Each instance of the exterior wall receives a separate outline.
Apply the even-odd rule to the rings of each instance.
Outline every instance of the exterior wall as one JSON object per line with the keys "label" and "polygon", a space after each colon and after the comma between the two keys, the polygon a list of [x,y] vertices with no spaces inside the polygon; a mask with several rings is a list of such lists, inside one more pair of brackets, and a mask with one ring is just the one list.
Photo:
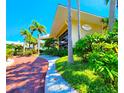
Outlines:
{"label": "exterior wall", "polygon": [[[82,27],[83,24],[87,24],[91,26],[92,28],[92,30],[90,31],[84,31],[84,30],[80,28],[81,30],[80,29],[80,34],[81,38],[85,37],[86,35],[91,34],[97,32],[102,33],[102,25],[98,25],[85,22],[81,22],[80,26],[81,25]],[[78,30],[77,25],[77,21],[72,20],[72,38],[73,48],[75,44],[78,40],[78,31],[77,33]]]}
{"label": "exterior wall", "polygon": [[[92,28],[92,30],[90,31],[84,31],[84,30],[80,28],[80,34],[81,38],[85,37],[86,35],[95,33],[96,32],[102,33],[102,24],[100,25],[93,24],[85,22],[81,22],[80,26],[81,25],[82,27],[83,24],[87,24],[91,26]],[[78,32],[77,23],[78,25],[77,21],[72,20],[72,43],[74,48],[75,44],[78,40],[78,33],[77,30]],[[59,38],[67,29],[68,28],[67,25],[64,25],[60,30],[57,37],[55,38]]]}

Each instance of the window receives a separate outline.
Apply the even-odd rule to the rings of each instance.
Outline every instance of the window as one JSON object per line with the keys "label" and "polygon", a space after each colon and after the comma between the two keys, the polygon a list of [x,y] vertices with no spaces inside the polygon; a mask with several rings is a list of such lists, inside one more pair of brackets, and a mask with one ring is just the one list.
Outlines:
{"label": "window", "polygon": [[68,30],[66,30],[59,38],[59,47],[61,48],[64,47],[62,48],[67,48],[68,44]]}

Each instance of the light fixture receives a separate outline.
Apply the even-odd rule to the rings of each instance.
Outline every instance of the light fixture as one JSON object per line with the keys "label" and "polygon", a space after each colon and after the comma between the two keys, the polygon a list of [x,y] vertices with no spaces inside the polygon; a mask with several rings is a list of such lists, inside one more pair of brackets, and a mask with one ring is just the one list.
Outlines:
{"label": "light fixture", "polygon": [[83,24],[85,25],[82,25],[82,29],[85,31],[89,31],[93,28],[89,25],[87,24]]}

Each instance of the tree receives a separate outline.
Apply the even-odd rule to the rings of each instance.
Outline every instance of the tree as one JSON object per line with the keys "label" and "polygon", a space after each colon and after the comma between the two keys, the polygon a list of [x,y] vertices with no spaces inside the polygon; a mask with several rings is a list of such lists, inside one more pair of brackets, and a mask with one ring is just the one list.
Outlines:
{"label": "tree", "polygon": [[78,11],[77,10],[78,22],[78,41],[80,38],[80,0],[75,0],[77,1],[77,5]]}
{"label": "tree", "polygon": [[20,33],[22,34],[20,35],[24,36],[24,38],[25,44],[26,42],[29,43],[29,47],[30,47],[32,35],[31,34],[27,29],[22,29]]}
{"label": "tree", "polygon": [[115,19],[115,10],[116,4],[116,0],[109,0],[105,0],[107,5],[109,1],[110,1],[109,16],[109,30],[112,31],[112,27],[114,23]]}
{"label": "tree", "polygon": [[31,44],[33,44],[33,49],[34,47],[37,43],[37,39],[36,38],[32,36],[31,39]]}
{"label": "tree", "polygon": [[46,34],[47,32],[46,31],[46,27],[35,21],[33,21],[32,24],[29,29],[31,30],[31,34],[33,34],[34,31],[38,31],[40,35],[41,34]]}
{"label": "tree", "polygon": [[26,43],[30,43],[31,35],[31,33],[26,29],[22,29],[20,32],[21,35],[24,36],[24,40],[23,51],[23,55],[25,52],[25,47]]}
{"label": "tree", "polygon": [[71,20],[72,22],[71,17],[71,0],[68,0],[68,61],[69,63],[73,63],[74,62],[73,58],[73,54],[72,43],[72,24]]}
{"label": "tree", "polygon": [[39,23],[35,21],[33,21],[32,24],[29,29],[31,30],[31,34],[33,34],[34,31],[37,31],[38,33],[38,56],[39,54],[40,42],[39,37],[40,39],[40,34],[42,34],[42,35],[47,33],[46,30],[45,26],[44,26]]}

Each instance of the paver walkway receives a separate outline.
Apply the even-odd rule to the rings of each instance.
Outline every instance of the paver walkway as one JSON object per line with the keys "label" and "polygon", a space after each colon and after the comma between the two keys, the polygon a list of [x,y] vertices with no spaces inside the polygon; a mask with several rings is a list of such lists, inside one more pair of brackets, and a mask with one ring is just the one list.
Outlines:
{"label": "paver walkway", "polygon": [[44,93],[44,89],[45,79],[46,72],[48,68],[48,61],[44,59],[33,57],[14,57],[14,63],[10,66],[7,67],[7,73],[6,71],[7,77],[6,76],[7,85],[6,87],[7,93]]}
{"label": "paver walkway", "polygon": [[47,73],[45,83],[45,93],[78,93],[78,92],[74,90],[74,89],[70,87],[68,83],[63,79],[59,73],[57,73],[57,71],[55,69],[55,61],[56,59],[57,61],[58,57],[54,57],[46,55],[42,55],[41,57],[47,59],[49,63],[49,67]]}

